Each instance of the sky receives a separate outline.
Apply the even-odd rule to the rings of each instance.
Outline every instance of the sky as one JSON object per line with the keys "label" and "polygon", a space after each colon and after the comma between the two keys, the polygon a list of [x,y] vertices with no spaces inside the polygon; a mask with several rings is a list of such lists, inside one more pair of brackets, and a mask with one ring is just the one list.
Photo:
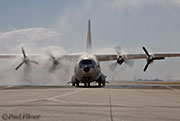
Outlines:
{"label": "sky", "polygon": [[[120,45],[124,53],[143,53],[142,46],[145,46],[151,53],[158,52],[180,52],[180,0],[97,0],[45,0],[31,0],[27,1],[23,0],[0,0],[0,54],[9,53],[20,53],[20,46],[24,46],[28,53],[41,53],[44,48],[55,46],[61,47],[69,53],[76,52],[85,52],[86,48],[87,28],[88,19],[91,19],[92,27],[92,44],[94,52],[109,53],[114,53],[114,47]],[[134,65],[132,68],[125,65],[120,66],[113,72],[107,67],[112,62],[105,62],[101,63],[103,72],[108,76],[108,79],[123,80],[131,80],[137,78],[145,78],[152,79],[156,78],[165,79],[180,79],[180,58],[169,58],[164,61],[155,61],[148,69],[146,73],[142,72],[146,61],[144,60],[136,60]]]}

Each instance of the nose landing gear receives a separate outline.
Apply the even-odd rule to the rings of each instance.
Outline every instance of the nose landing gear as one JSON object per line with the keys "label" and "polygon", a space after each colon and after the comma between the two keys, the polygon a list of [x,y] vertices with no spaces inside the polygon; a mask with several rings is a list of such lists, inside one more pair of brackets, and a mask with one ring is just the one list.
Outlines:
{"label": "nose landing gear", "polygon": [[84,86],[87,87],[87,86],[90,87],[90,83],[84,83]]}

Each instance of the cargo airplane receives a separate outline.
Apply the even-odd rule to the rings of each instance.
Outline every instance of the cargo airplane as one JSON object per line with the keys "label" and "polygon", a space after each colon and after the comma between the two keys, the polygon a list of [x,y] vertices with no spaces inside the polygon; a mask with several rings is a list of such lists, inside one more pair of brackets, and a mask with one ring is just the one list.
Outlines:
{"label": "cargo airplane", "polygon": [[[116,63],[111,66],[110,66],[113,71],[117,65],[121,65],[124,63],[128,63],[128,61],[136,59],[146,59],[147,62],[143,70],[145,72],[150,64],[151,64],[156,60],[162,60],[166,58],[167,57],[180,57],[180,53],[158,53],[150,54],[144,46],[142,48],[144,52],[144,54],[122,54],[120,48],[121,47],[115,47],[116,54],[93,54],[91,49],[92,45],[91,40],[91,24],[89,19],[88,24],[88,30],[86,54],[71,54],[59,55],[59,57],[56,57],[51,54],[50,55],[52,66],[49,70],[55,70],[57,66],[61,64],[61,59],[63,59],[72,60],[76,62],[74,69],[74,73],[71,80],[72,86],[77,86],[77,88],[81,82],[85,85],[83,86],[89,86],[93,82],[97,82],[98,86],[105,86],[106,82],[106,76],[102,73],[100,63],[102,61],[116,61],[114,62]],[[33,59],[35,57],[41,56],[38,54],[37,55],[31,54],[26,54],[23,47],[21,48],[22,52],[22,61],[15,69],[16,70],[20,69],[23,65],[27,65],[27,66],[32,63],[37,64],[41,63]],[[9,58],[15,58],[21,56],[21,55],[10,54],[0,54],[0,58],[8,59]]]}

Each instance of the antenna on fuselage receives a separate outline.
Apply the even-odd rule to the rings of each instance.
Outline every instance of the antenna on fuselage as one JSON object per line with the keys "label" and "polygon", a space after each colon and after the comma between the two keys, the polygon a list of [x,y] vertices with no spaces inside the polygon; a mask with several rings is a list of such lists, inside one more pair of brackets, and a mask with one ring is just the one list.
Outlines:
{"label": "antenna on fuselage", "polygon": [[86,52],[89,53],[93,52],[92,51],[91,47],[92,49],[91,43],[92,45],[91,40],[91,22],[89,18],[88,25],[88,29],[87,42],[87,46],[86,50],[87,48]]}

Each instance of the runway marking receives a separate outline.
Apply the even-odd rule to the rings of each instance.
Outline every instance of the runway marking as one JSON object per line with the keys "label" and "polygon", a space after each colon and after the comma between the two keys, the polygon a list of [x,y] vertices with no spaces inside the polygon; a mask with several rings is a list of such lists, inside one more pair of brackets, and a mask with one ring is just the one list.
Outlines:
{"label": "runway marking", "polygon": [[48,99],[48,100],[56,102],[66,103],[70,103],[68,104],[72,103],[79,104],[92,105],[108,105],[105,103],[91,103],[87,102],[75,101],[70,101],[64,100],[52,99]]}
{"label": "runway marking", "polygon": [[179,89],[176,89],[172,87],[168,86],[165,86],[169,89],[171,89],[175,91],[180,91]]}
{"label": "runway marking", "polygon": [[83,88],[85,89],[82,89],[70,92],[63,94],[55,96],[48,98],[46,99],[54,99],[66,96],[74,94],[82,91],[87,90],[87,88]]}
{"label": "runway marking", "polygon": [[0,89],[1,90],[7,89],[12,87],[14,86],[6,86],[1,88]]}
{"label": "runway marking", "polygon": [[48,100],[52,100],[57,98],[66,96],[74,94],[79,92],[82,91],[86,90],[87,88],[86,89],[82,89],[73,91],[63,94],[51,97],[47,98],[34,99],[22,100],[8,101],[11,102],[32,102],[37,101]]}
{"label": "runway marking", "polygon": [[113,113],[112,106],[111,95],[110,88],[108,91],[109,103],[110,115],[110,117],[111,121],[113,121]]}
{"label": "runway marking", "polygon": [[55,98],[58,98],[74,94],[88,89],[89,88],[83,88],[85,89],[76,90],[63,94],[55,96],[48,98],[44,98],[36,99],[22,100],[10,101],[8,102],[12,102],[17,103],[15,102],[20,103],[30,102],[41,101],[51,101],[63,103],[71,104],[75,104],[88,105],[109,105],[106,103],[93,103],[78,101],[74,101],[60,100]]}
{"label": "runway marking", "polygon": [[15,100],[11,101],[7,101],[10,102],[14,102],[12,103],[17,102],[32,102],[37,101],[42,99],[28,99],[26,100],[17,100],[13,101]]}

